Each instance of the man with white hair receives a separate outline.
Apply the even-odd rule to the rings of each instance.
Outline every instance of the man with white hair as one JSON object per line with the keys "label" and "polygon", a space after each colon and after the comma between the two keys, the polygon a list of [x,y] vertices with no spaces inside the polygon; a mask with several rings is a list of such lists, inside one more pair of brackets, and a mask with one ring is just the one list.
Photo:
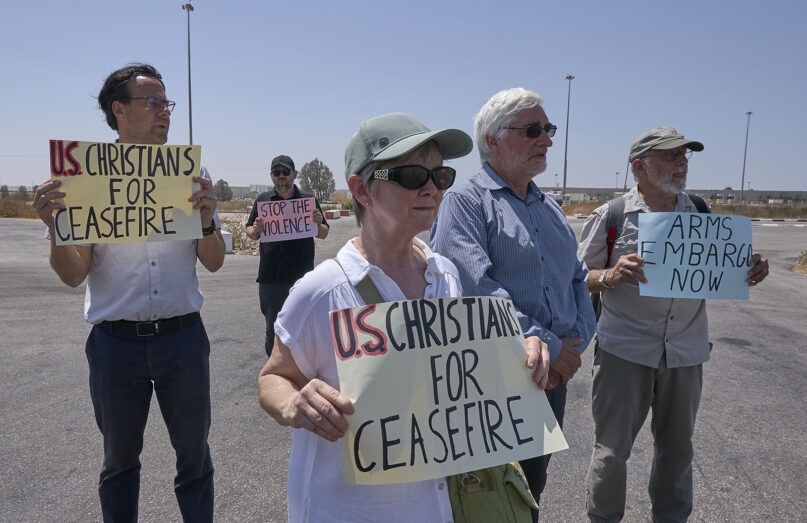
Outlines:
{"label": "man with white hair", "polygon": [[[651,501],[650,520],[667,522],[686,521],[692,510],[692,436],[702,388],[702,364],[709,360],[710,350],[705,300],[639,296],[638,282],[647,282],[642,268],[644,261],[637,252],[639,214],[645,212],[699,212],[710,212],[701,198],[684,193],[690,155],[705,149],[701,142],[688,139],[671,127],[659,127],[643,133],[632,144],[629,159],[638,185],[622,197],[596,209],[586,222],[581,235],[580,254],[590,268],[588,284],[591,293],[601,293],[602,312],[599,321],[593,368],[592,409],[595,425],[595,443],[587,481],[587,510],[590,521],[620,521],[625,514],[627,463],[635,439],[651,408],[653,412],[651,427],[654,440],[654,457],[648,489]],[[768,261],[755,252],[747,281],[755,286],[768,275]],[[609,224],[608,215],[618,213],[617,224]]]}
{"label": "man with white hair", "polygon": [[[512,300],[528,345],[536,342],[545,351],[551,363],[548,381],[545,385],[546,395],[558,421],[562,427],[566,397],[566,384],[581,365],[580,355],[592,338],[596,325],[587,286],[588,270],[576,253],[577,243],[574,234],[558,204],[539,190],[532,179],[546,169],[546,155],[557,127],[548,122],[539,94],[518,88],[498,92],[484,105],[475,119],[474,130],[482,166],[476,175],[445,194],[431,237],[432,248],[451,259],[459,269],[464,295],[491,295]],[[538,501],[546,483],[546,473],[550,455],[525,460],[521,463],[534,497]],[[534,510],[533,518],[536,522],[539,514]]]}

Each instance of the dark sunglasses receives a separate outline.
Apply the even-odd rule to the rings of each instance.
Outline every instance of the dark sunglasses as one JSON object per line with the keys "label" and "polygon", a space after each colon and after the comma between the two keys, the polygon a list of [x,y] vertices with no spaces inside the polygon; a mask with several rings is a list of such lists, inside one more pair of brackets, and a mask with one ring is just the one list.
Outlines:
{"label": "dark sunglasses", "polygon": [[526,137],[534,139],[540,137],[542,131],[545,131],[548,137],[553,137],[558,127],[550,123],[543,125],[536,122],[523,127],[505,127],[505,129],[522,130],[526,131]]}
{"label": "dark sunglasses", "polygon": [[457,172],[454,168],[443,166],[431,169],[418,165],[408,165],[386,169],[375,170],[372,177],[378,180],[388,180],[408,189],[418,189],[424,186],[430,178],[434,183],[437,189],[442,190],[448,189],[453,183]]}
{"label": "dark sunglasses", "polygon": [[276,169],[278,170],[273,170],[271,171],[273,175],[277,177],[284,176],[289,176],[292,172],[288,169]]}

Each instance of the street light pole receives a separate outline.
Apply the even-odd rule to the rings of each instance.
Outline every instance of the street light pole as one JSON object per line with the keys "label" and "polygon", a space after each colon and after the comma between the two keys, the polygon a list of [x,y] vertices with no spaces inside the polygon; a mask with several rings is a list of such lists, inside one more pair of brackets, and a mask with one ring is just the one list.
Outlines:
{"label": "street light pole", "polygon": [[746,161],[747,151],[748,139],[750,124],[750,117],[752,113],[751,111],[746,112],[747,120],[747,126],[745,142],[744,155],[742,172],[741,191],[741,203],[744,202],[744,195],[745,175]]}
{"label": "street light pole", "polygon": [[188,94],[189,117],[189,145],[193,145],[192,130],[192,109],[191,86],[191,57],[190,34],[190,13],[195,9],[190,3],[182,4],[182,9],[187,11],[187,32],[188,54],[188,88],[189,96]]}
{"label": "street light pole", "polygon": [[567,107],[566,124],[565,135],[566,133],[564,152],[563,186],[562,191],[562,202],[565,202],[565,198],[567,183],[567,158],[568,144],[569,122],[570,94],[571,82],[575,77],[570,74],[564,79],[568,80]]}

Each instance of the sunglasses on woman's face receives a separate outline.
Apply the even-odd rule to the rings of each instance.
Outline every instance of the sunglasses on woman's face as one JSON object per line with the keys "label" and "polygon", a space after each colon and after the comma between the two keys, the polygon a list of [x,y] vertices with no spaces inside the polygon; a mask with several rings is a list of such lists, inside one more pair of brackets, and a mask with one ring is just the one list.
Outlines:
{"label": "sunglasses on woman's face", "polygon": [[403,166],[377,170],[373,174],[373,178],[379,180],[385,180],[393,182],[405,188],[414,190],[423,187],[431,177],[437,189],[442,190],[448,189],[453,183],[457,172],[454,168],[443,166],[431,169],[418,165]]}

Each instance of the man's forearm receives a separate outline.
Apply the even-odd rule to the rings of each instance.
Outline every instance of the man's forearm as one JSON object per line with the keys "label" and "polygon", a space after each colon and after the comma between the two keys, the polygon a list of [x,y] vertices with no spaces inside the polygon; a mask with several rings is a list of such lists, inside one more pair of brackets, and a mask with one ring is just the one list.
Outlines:
{"label": "man's forearm", "polygon": [[603,272],[607,272],[605,279],[606,283],[610,285],[613,278],[613,274],[611,269],[591,269],[590,267],[587,281],[587,285],[589,292],[594,293],[602,292],[610,288],[600,283],[599,279]]}

